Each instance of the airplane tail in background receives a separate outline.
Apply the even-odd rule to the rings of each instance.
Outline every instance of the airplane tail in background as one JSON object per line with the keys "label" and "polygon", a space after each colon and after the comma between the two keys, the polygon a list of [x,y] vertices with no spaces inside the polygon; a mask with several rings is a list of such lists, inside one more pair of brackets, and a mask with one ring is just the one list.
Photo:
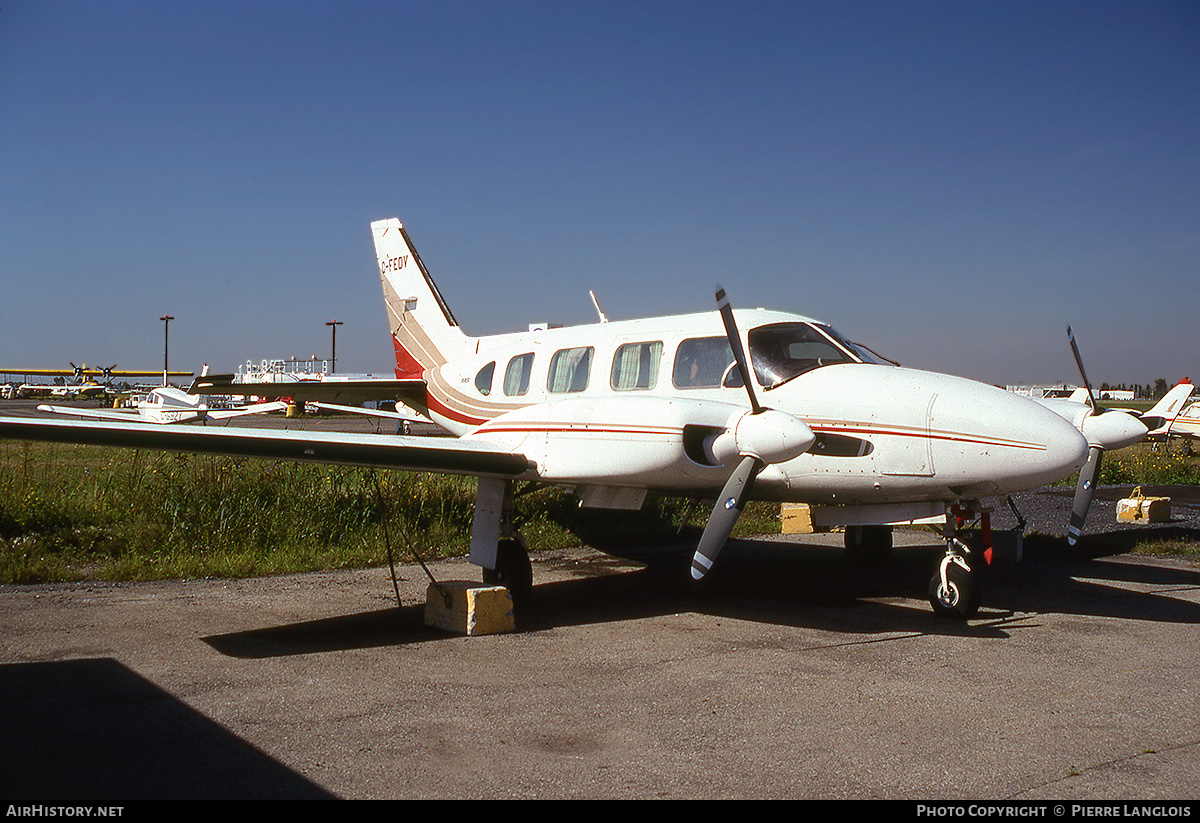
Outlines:
{"label": "airplane tail in background", "polygon": [[462,331],[413,247],[400,221],[394,218],[371,223],[390,328],[395,349],[397,378],[421,377],[426,370],[469,353],[473,342]]}
{"label": "airplane tail in background", "polygon": [[1194,387],[1189,378],[1184,378],[1174,387],[1151,409],[1142,416],[1142,420],[1150,429],[1153,435],[1163,434],[1179,414],[1185,403],[1191,395]]}

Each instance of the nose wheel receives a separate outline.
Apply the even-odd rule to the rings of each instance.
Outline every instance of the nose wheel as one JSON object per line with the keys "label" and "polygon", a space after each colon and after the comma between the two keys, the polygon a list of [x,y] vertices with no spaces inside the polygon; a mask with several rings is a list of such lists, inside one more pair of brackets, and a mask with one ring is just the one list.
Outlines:
{"label": "nose wheel", "polygon": [[[929,582],[928,591],[929,599],[934,612],[940,616],[952,619],[964,620],[974,615],[979,606],[981,590],[978,571],[971,567],[968,559],[970,555],[951,548],[940,562],[937,570]],[[952,541],[962,546],[960,541]]]}
{"label": "nose wheel", "polygon": [[[980,606],[981,592],[980,578],[984,567],[990,563],[992,554],[990,519],[990,509],[982,509],[976,504],[956,504],[948,509],[946,523],[946,553],[941,559],[929,583],[928,590],[929,601],[935,614],[949,619],[964,620],[974,615]],[[964,531],[964,525],[977,514],[980,520],[979,541],[981,545],[978,550],[974,550],[958,536]]]}

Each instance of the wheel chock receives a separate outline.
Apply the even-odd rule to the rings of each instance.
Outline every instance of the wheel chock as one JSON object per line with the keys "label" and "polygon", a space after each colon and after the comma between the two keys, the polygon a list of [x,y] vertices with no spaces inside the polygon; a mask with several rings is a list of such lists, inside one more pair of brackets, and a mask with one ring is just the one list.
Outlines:
{"label": "wheel chock", "polygon": [[500,586],[482,586],[477,583],[465,581],[434,582],[428,587],[425,609],[425,624],[442,630],[470,636],[512,632],[515,628],[512,598],[507,588]]}

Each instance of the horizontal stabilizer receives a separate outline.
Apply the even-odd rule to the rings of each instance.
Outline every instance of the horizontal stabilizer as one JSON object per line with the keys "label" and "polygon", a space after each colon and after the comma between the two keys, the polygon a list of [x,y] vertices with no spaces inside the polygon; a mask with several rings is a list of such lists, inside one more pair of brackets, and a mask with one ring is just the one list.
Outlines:
{"label": "horizontal stabilizer", "polygon": [[419,378],[404,379],[382,378],[307,380],[300,381],[249,383],[234,383],[231,375],[210,375],[196,380],[189,389],[190,394],[272,397],[291,397],[295,402],[314,401],[330,402],[339,401],[394,400],[406,397],[418,399],[423,402],[425,397],[425,381]]}

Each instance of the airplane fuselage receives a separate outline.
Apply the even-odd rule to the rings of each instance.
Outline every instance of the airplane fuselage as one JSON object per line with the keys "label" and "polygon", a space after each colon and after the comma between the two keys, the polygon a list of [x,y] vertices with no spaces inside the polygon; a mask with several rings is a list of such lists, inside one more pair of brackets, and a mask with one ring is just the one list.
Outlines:
{"label": "airplane fuselage", "polygon": [[[528,478],[600,489],[650,489],[692,494],[720,489],[738,452],[716,441],[749,412],[745,387],[740,383],[718,315],[706,313],[598,324],[471,339],[473,352],[425,371],[430,417],[455,434],[521,453],[534,463]],[[1087,442],[1068,421],[1035,402],[971,380],[896,366],[845,340],[829,327],[805,317],[762,309],[735,312],[756,374],[756,389],[762,405],[803,421],[817,438],[806,453],[767,465],[757,479],[755,497],[828,503],[858,503],[979,498],[1040,486],[1073,474],[1087,458]]]}

